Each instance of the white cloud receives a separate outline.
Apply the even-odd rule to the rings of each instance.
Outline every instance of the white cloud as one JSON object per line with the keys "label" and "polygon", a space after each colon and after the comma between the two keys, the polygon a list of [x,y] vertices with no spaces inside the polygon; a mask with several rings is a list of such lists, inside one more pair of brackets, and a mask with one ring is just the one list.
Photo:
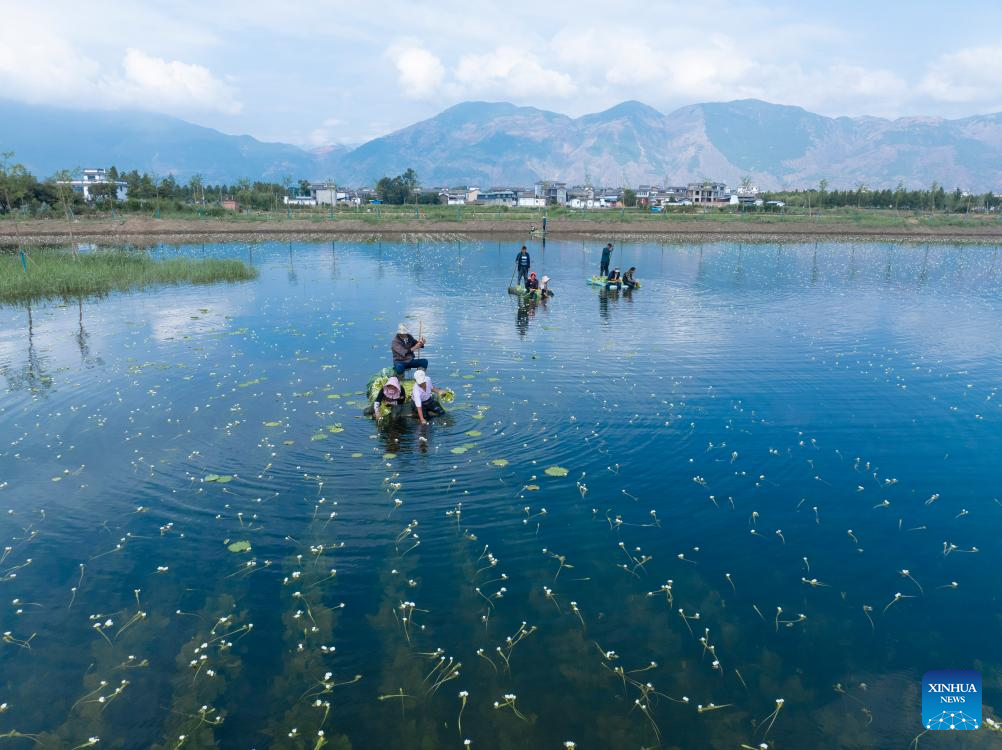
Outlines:
{"label": "white cloud", "polygon": [[98,80],[101,68],[96,61],[80,53],[33,12],[22,8],[4,8],[0,28],[0,89],[5,95],[32,102],[44,102],[65,101],[77,95],[82,82]]}
{"label": "white cloud", "polygon": [[463,95],[478,94],[499,94],[503,96],[528,97],[534,96],[565,97],[575,92],[575,85],[570,76],[565,73],[546,68],[534,55],[526,51],[503,46],[489,53],[464,55],[459,61],[455,74],[455,80]]}
{"label": "white cloud", "polygon": [[232,87],[216,77],[205,67],[175,60],[171,61],[149,55],[138,49],[129,48],[124,55],[121,73],[116,72],[101,80],[99,86],[110,100],[126,105],[135,106],[162,111],[209,110],[230,114],[240,113],[242,107]]}
{"label": "white cloud", "polygon": [[398,73],[398,80],[401,91],[405,97],[416,99],[425,99],[434,96],[441,88],[445,78],[445,69],[438,57],[420,46],[407,45],[390,48],[388,55],[394,60]]}
{"label": "white cloud", "polygon": [[110,65],[79,51],[67,36],[60,34],[52,18],[42,13],[23,9],[5,10],[0,29],[0,89],[5,95],[32,102],[95,107],[126,107],[159,111],[182,115],[203,112],[215,112],[232,115],[241,111],[242,106],[233,87],[215,76],[205,66],[157,57],[135,48],[129,48],[113,57]]}
{"label": "white cloud", "polygon": [[342,125],[342,120],[335,117],[331,117],[322,121],[321,126],[314,129],[308,133],[305,139],[305,144],[314,147],[326,145],[337,142],[338,126]]}
{"label": "white cloud", "polygon": [[1002,46],[984,46],[966,49],[942,55],[930,64],[928,70],[919,87],[920,91],[939,101],[954,103],[970,103],[982,101],[998,100],[1002,86]]}

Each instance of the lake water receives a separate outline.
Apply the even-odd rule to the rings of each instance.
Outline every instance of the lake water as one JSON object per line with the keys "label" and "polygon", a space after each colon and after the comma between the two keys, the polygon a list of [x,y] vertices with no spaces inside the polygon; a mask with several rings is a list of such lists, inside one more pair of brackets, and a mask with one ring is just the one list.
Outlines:
{"label": "lake water", "polygon": [[[597,268],[600,242],[530,244],[534,268],[553,277],[554,299],[527,307],[505,293],[513,268],[515,241],[164,246],[153,252],[249,258],[261,273],[252,283],[109,296],[105,299],[0,309],[0,633],[0,733],[28,733],[45,747],[197,747],[260,748],[483,748],[760,748],[905,748],[920,731],[921,676],[929,669],[980,669],[987,717],[1002,694],[999,581],[1002,516],[1002,261],[996,248],[867,244],[626,244],[613,257],[621,268],[636,264],[643,289],[610,295],[583,283]],[[427,337],[431,379],[457,392],[448,416],[422,429],[414,421],[382,430],[361,415],[365,382],[389,360],[389,341],[401,320]],[[994,738],[984,729],[965,735],[928,733],[921,747],[986,747]]]}

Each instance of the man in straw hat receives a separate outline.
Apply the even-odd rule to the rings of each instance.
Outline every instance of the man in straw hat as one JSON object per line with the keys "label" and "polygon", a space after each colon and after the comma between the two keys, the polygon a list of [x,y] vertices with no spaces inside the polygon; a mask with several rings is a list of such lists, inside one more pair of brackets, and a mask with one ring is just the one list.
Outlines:
{"label": "man in straw hat", "polygon": [[393,367],[398,376],[402,376],[406,370],[418,368],[427,370],[428,364],[427,359],[416,358],[415,353],[425,346],[425,338],[414,339],[405,324],[401,323],[396,334],[391,343],[391,348],[393,359]]}

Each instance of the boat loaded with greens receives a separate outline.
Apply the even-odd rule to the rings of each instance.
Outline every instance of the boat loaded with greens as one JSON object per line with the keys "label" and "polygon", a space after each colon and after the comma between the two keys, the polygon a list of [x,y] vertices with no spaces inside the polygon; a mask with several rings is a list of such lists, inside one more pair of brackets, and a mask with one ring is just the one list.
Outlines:
{"label": "boat loaded with greens", "polygon": [[[595,275],[586,280],[587,284],[611,290],[618,290],[622,288],[631,289],[621,280],[610,281],[607,277]],[[640,281],[634,281],[632,288],[636,289],[641,287]]]}
{"label": "boat loaded with greens", "polygon": [[[366,388],[368,403],[364,411],[366,416],[372,416],[378,420],[389,418],[394,419],[416,416],[416,411],[413,405],[413,391],[417,381],[410,379],[399,380],[393,368],[382,368],[369,379]],[[440,405],[453,403],[455,396],[451,389],[443,389],[436,398]],[[432,416],[437,413],[446,414],[445,409],[441,408],[440,412],[431,409],[427,416]],[[386,389],[387,384],[392,387]]]}
{"label": "boat loaded with greens", "polygon": [[540,289],[527,289],[520,285],[507,288],[509,294],[517,295],[523,299],[536,300],[553,297],[554,291],[548,289],[544,290]]}

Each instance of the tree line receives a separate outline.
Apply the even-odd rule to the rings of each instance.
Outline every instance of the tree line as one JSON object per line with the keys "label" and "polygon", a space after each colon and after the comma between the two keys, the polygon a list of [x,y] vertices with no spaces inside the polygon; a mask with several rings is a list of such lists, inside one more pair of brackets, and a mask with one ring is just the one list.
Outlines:
{"label": "tree line", "polygon": [[[289,176],[278,182],[254,181],[242,179],[232,184],[209,184],[200,174],[180,183],[173,174],[161,175],[134,170],[120,171],[113,165],[106,171],[109,180],[126,182],[129,197],[124,201],[117,201],[117,186],[113,184],[94,184],[88,189],[95,198],[94,209],[115,207],[125,211],[149,210],[153,206],[167,210],[203,209],[208,213],[222,214],[220,203],[225,198],[235,199],[244,208],[259,210],[276,210],[282,203],[282,197],[292,192],[293,184],[298,191],[309,190],[309,181],[301,180],[295,184]],[[45,179],[38,178],[22,164],[15,162],[13,152],[0,153],[0,214],[16,212],[31,215],[43,214],[51,210],[81,210],[85,205],[83,196],[60,184],[81,177],[78,171],[62,170]]]}
{"label": "tree line", "polygon": [[953,191],[947,191],[935,181],[926,189],[909,189],[901,182],[893,189],[871,189],[863,183],[852,189],[829,189],[826,180],[822,180],[817,188],[801,190],[770,191],[759,196],[765,200],[777,200],[785,202],[787,206],[822,210],[828,208],[888,209],[897,210],[959,213],[997,211],[1002,207],[1002,196],[987,192],[979,194],[967,193],[958,188]]}

